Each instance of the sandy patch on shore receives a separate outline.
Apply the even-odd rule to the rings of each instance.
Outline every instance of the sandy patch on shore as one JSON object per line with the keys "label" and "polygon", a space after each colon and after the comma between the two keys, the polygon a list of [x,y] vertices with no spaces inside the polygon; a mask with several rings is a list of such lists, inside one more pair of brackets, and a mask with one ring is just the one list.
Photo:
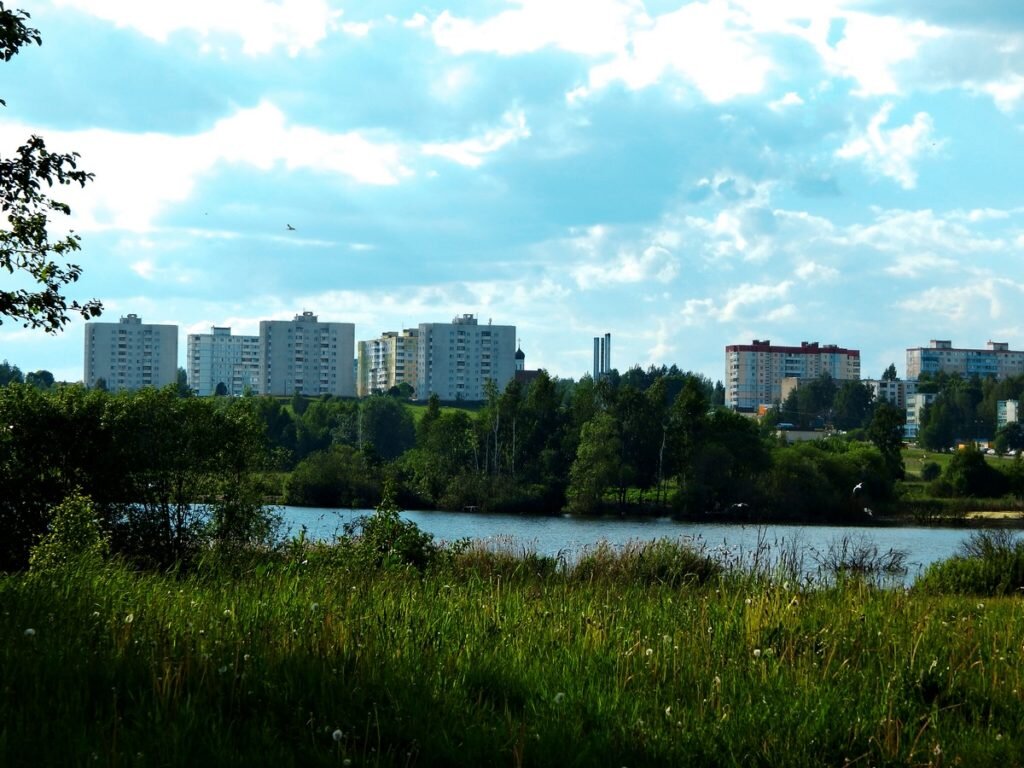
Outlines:
{"label": "sandy patch on shore", "polygon": [[1004,511],[973,511],[966,514],[966,519],[989,520],[997,520],[1022,519],[1022,512],[1017,510],[1006,510]]}

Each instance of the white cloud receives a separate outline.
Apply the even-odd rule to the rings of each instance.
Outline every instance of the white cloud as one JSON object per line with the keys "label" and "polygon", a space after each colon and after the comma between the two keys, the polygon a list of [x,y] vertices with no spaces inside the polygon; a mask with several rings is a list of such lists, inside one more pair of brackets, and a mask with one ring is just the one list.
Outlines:
{"label": "white cloud", "polygon": [[859,84],[854,94],[866,97],[900,93],[901,89],[893,70],[899,64],[914,60],[924,42],[941,37],[945,33],[942,29],[917,21],[907,21],[894,17],[870,15],[863,13],[844,13],[842,17],[844,24],[843,38],[831,49],[824,37],[819,37],[815,44],[827,67],[833,72],[854,80]]}
{"label": "white cloud", "polygon": [[[278,166],[337,174],[362,184],[393,185],[412,173],[403,163],[401,146],[393,143],[372,141],[358,132],[331,134],[312,127],[290,124],[277,106],[265,101],[253,108],[240,110],[220,120],[204,133],[182,136],[152,133],[130,134],[98,129],[78,131],[46,131],[48,143],[53,147],[72,146],[81,154],[83,167],[98,170],[95,181],[82,190],[70,190],[66,198],[74,210],[76,228],[83,229],[112,227],[147,231],[165,208],[190,198],[198,178],[222,164],[238,164],[268,171]],[[23,136],[31,129],[16,124],[0,123],[0,138]]]}
{"label": "white cloud", "polygon": [[938,215],[930,209],[912,211],[898,210],[879,211],[873,223],[865,225],[851,225],[835,240],[849,244],[864,244],[883,252],[899,254],[912,254],[924,252],[946,252],[954,256],[970,253],[998,251],[1005,247],[1005,240],[980,237],[962,223],[957,212],[946,216]]}
{"label": "white cloud", "polygon": [[764,87],[767,76],[774,68],[772,60],[760,50],[756,37],[750,31],[746,17],[722,0],[711,0],[705,3],[693,2],[673,12],[658,16],[653,22],[634,29],[629,46],[621,48],[610,62],[595,65],[590,71],[587,88],[573,91],[572,99],[575,100],[620,81],[632,91],[655,85],[667,75],[675,75],[695,88],[711,103],[721,103],[740,96],[759,93]]}
{"label": "white cloud", "polygon": [[800,279],[810,283],[826,283],[833,282],[838,278],[840,274],[838,270],[832,267],[821,265],[811,260],[800,265],[795,271],[796,274]]}
{"label": "white cloud", "polygon": [[769,103],[768,105],[770,109],[778,113],[783,113],[788,107],[801,106],[806,102],[795,92],[788,92],[782,97]]}
{"label": "white cloud", "polygon": [[513,7],[479,23],[454,16],[448,11],[442,12],[432,25],[432,32],[437,45],[459,55],[475,51],[511,55],[534,52],[543,48],[552,47],[587,56],[596,56],[621,50],[628,43],[628,30],[647,17],[638,3],[627,0],[512,0]]}
{"label": "white cloud", "polygon": [[475,168],[480,166],[487,155],[492,154],[509,144],[530,136],[530,130],[527,125],[525,115],[521,109],[504,113],[500,127],[488,129],[479,136],[455,142],[440,142],[423,144],[420,149],[423,155],[442,157],[463,166]]}
{"label": "white cloud", "polygon": [[411,17],[403,22],[403,27],[411,29],[417,29],[424,28],[426,25],[428,20],[426,16],[418,12]]}
{"label": "white cloud", "polygon": [[991,97],[999,109],[1005,112],[1012,112],[1024,97],[1024,75],[1012,73],[1002,79],[992,81],[979,85],[973,86],[974,90],[984,93]]}
{"label": "white cloud", "polygon": [[357,38],[364,38],[368,36],[372,29],[373,25],[369,22],[346,22],[341,25],[342,31],[349,36]]}
{"label": "white cloud", "polygon": [[[745,308],[786,298],[793,285],[792,281],[787,280],[774,284],[760,284],[746,283],[727,289],[719,301],[710,298],[687,300],[680,315],[685,325],[702,325],[709,319],[722,323],[735,321],[748,318],[739,316]],[[789,303],[770,309],[757,319],[766,321],[790,318],[795,311]]]}
{"label": "white cloud", "polygon": [[130,27],[145,36],[162,43],[175,33],[185,31],[194,33],[204,40],[232,35],[241,38],[244,52],[249,55],[263,55],[283,46],[293,57],[303,50],[315,47],[335,26],[341,11],[332,11],[327,0],[217,0],[211,3],[204,0],[177,0],[173,2],[141,2],[137,0],[53,0],[58,8],[68,8],[112,22],[121,27]]}
{"label": "white cloud", "polygon": [[937,272],[955,269],[958,265],[956,260],[949,258],[944,258],[931,253],[904,253],[896,256],[895,262],[884,269],[886,273],[896,277],[917,278],[924,276],[933,275]]}
{"label": "white cloud", "polygon": [[614,285],[652,281],[665,284],[671,282],[679,272],[678,259],[668,250],[662,247],[652,245],[645,248],[640,253],[624,250],[611,260],[601,263],[584,262],[572,268],[571,273],[578,286],[584,290],[604,285]]}
{"label": "white cloud", "polygon": [[854,135],[835,153],[838,158],[848,160],[861,160],[871,172],[893,179],[905,189],[915,189],[918,176],[911,163],[923,153],[935,151],[940,144],[933,136],[932,118],[926,112],[917,112],[912,123],[886,130],[885,127],[893,107],[892,103],[886,103],[871,119],[866,129]]}
{"label": "white cloud", "polygon": [[954,286],[943,286],[931,288],[912,298],[902,301],[899,306],[905,310],[925,316],[931,315],[944,321],[958,323],[984,316],[993,321],[1008,318],[1007,309],[1015,311],[1024,295],[1024,286],[1009,279],[1001,278],[987,278],[978,281]]}

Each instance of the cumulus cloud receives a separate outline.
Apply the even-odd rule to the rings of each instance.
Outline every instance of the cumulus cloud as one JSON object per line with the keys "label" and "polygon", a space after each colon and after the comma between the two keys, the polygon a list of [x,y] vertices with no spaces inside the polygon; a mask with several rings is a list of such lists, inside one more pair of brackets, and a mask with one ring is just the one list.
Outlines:
{"label": "cumulus cloud", "polygon": [[767,104],[771,110],[780,113],[784,112],[788,107],[801,106],[806,102],[796,92],[788,92],[782,97]]}
{"label": "cumulus cloud", "polygon": [[639,252],[624,250],[611,259],[600,263],[581,263],[570,270],[578,286],[584,290],[604,285],[613,285],[651,281],[661,283],[669,283],[675,278],[679,270],[678,259],[666,248],[652,245]]}
{"label": "cumulus cloud", "polygon": [[500,127],[488,129],[477,136],[454,142],[437,142],[422,144],[421,151],[424,155],[441,157],[461,165],[472,168],[479,167],[484,161],[485,157],[512,143],[530,136],[530,131],[523,110],[514,110],[504,113]]}
{"label": "cumulus cloud", "polygon": [[926,112],[917,112],[912,123],[888,129],[884,127],[888,122],[893,107],[893,103],[886,103],[872,118],[865,130],[857,132],[835,153],[838,158],[846,160],[860,160],[870,172],[892,179],[905,189],[915,189],[918,175],[911,164],[922,154],[935,151],[941,143],[933,137],[933,125],[931,117]]}
{"label": "cumulus cloud", "polygon": [[809,283],[825,283],[834,282],[840,275],[839,271],[833,267],[822,265],[813,261],[809,261],[801,264],[795,271],[796,275],[802,280]]}
{"label": "cumulus cloud", "polygon": [[221,0],[211,3],[200,0],[177,0],[173,2],[140,2],[136,0],[53,0],[57,8],[68,8],[112,22],[118,26],[131,28],[145,36],[162,43],[175,33],[184,31],[194,33],[204,40],[228,36],[241,38],[244,53],[251,55],[267,54],[278,48],[284,48],[293,56],[320,43],[335,27],[342,12],[332,10],[327,0]]}
{"label": "cumulus cloud", "polygon": [[[792,281],[787,280],[777,283],[746,283],[726,289],[721,298],[717,300],[709,298],[686,300],[681,313],[682,320],[685,325],[702,325],[708,320],[724,323],[750,319],[743,310],[750,307],[785,299],[793,285]],[[787,303],[767,310],[754,319],[768,321],[791,317],[796,308],[790,310],[791,304]]]}
{"label": "cumulus cloud", "polygon": [[1009,279],[990,277],[952,286],[941,286],[933,287],[899,303],[900,308],[913,313],[918,313],[927,318],[942,318],[944,322],[962,322],[971,318],[985,316],[994,322],[1006,318],[1008,308],[1017,309],[1024,294],[1024,285]]}

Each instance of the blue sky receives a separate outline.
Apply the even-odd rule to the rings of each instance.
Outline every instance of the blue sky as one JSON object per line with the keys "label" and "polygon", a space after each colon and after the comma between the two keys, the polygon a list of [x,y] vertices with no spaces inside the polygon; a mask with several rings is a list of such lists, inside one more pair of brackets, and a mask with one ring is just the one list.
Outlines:
{"label": "blue sky", "polygon": [[[877,377],[891,361],[903,372],[906,349],[942,337],[972,348],[993,340],[1024,348],[1024,261],[1024,11],[1011,2],[788,0],[650,0],[492,0],[439,4],[318,0],[178,0],[24,0],[45,42],[0,65],[0,153],[9,154],[33,131],[54,149],[79,152],[96,181],[80,192],[60,191],[74,211],[68,225],[81,235],[83,276],[71,295],[104,301],[106,321],[134,312],[146,322],[177,323],[183,362],[186,334],[228,324],[238,333],[256,333],[259,321],[313,310],[324,320],[355,322],[357,339],[466,312],[518,327],[528,365],[575,378],[590,370],[593,336],[612,332],[614,367],[669,363],[722,379],[725,345],[767,338],[784,345],[813,340],[861,349],[863,375]],[[71,381],[82,378],[82,322],[53,337],[5,322],[0,328],[0,358]]]}

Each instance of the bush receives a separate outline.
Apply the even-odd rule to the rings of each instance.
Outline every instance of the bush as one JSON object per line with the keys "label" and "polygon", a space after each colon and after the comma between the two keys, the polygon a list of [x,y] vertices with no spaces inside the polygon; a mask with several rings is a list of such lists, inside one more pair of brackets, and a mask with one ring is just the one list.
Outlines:
{"label": "bush", "polygon": [[962,546],[958,555],[930,566],[916,585],[923,590],[934,592],[991,596],[1015,594],[1024,588],[1024,544],[1012,532],[1004,530],[976,531]]}
{"label": "bush", "polygon": [[603,542],[587,550],[570,572],[575,580],[592,581],[629,582],[643,584],[663,584],[671,586],[679,586],[687,584],[703,584],[724,574],[724,567],[707,552],[683,543],[662,539],[657,541],[629,544],[617,551],[608,542]]}
{"label": "bush", "polygon": [[29,562],[32,571],[46,571],[60,569],[72,563],[82,561],[101,562],[109,552],[109,541],[98,520],[89,497],[75,492],[54,508],[48,531],[31,550]]}
{"label": "bush", "polygon": [[920,476],[923,481],[930,482],[938,479],[941,474],[941,466],[936,462],[930,461],[923,464],[920,471]]}
{"label": "bush", "polygon": [[361,568],[375,568],[414,567],[421,571],[432,565],[444,549],[434,542],[432,534],[422,531],[416,524],[401,517],[399,508],[394,501],[394,492],[390,484],[385,487],[383,498],[373,515],[363,516],[345,525],[345,537],[337,543],[346,550],[354,565]]}

